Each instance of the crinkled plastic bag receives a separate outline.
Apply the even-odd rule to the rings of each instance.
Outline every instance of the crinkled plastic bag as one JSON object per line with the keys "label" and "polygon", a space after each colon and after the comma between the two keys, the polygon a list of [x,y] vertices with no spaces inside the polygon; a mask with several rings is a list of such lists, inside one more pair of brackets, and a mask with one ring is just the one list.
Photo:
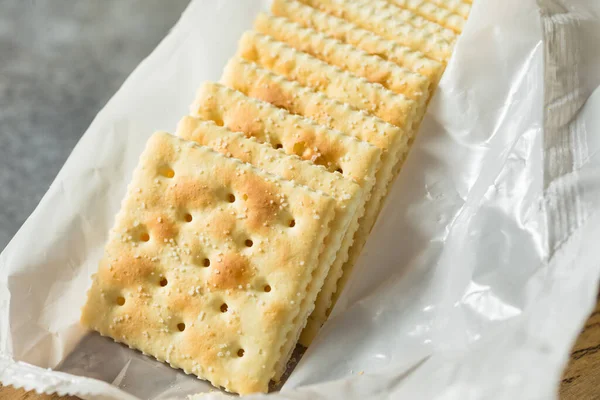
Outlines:
{"label": "crinkled plastic bag", "polygon": [[[600,3],[590,0],[477,0],[418,136],[352,276],[331,317],[276,398],[413,399],[553,399],[571,345],[595,299],[600,272],[596,242],[600,229],[600,89],[591,95],[600,82]],[[210,385],[109,340],[84,331],[78,324],[80,308],[130,176],[147,138],[156,130],[173,130],[203,80],[217,80],[227,59],[234,54],[237,40],[267,2],[194,0],[172,32],[138,68],[94,120],[41,203],[0,257],[0,379],[3,383],[50,393],[73,394],[89,399],[167,399],[211,390]],[[205,398],[221,397],[216,391]]]}

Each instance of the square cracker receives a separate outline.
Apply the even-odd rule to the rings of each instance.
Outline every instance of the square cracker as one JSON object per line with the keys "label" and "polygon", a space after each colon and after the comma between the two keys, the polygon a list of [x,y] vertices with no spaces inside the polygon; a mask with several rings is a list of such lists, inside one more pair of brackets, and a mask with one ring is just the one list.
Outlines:
{"label": "square cracker", "polygon": [[357,108],[367,111],[392,124],[416,130],[420,122],[418,118],[419,105],[415,102],[402,95],[395,93],[379,84],[370,82],[349,72],[320,60],[306,53],[298,51],[285,43],[277,41],[266,35],[253,31],[246,31],[242,37],[239,44],[237,55],[242,58],[255,62],[263,67],[321,92],[331,98],[345,102]]}
{"label": "square cracker", "polygon": [[370,54],[381,57],[429,78],[435,88],[438,84],[444,71],[445,65],[438,61],[426,57],[423,53],[384,38],[351,22],[308,6],[297,0],[273,0],[271,10],[274,15],[285,17],[305,27],[314,29],[343,42],[353,45]]}
{"label": "square cracker", "polygon": [[[81,317],[83,325],[178,368],[237,393],[266,392],[286,342],[305,325],[299,318],[299,304],[307,294],[334,213],[335,201],[330,197],[263,172],[238,160],[228,158],[212,150],[164,133],[156,133],[149,140],[117,216]],[[291,219],[295,220],[295,227],[288,226]]]}
{"label": "square cracker", "polygon": [[426,18],[410,9],[398,7],[393,0],[349,0],[349,2],[361,7],[368,7],[372,13],[383,16],[388,19],[392,19],[396,23],[405,24],[409,24],[429,35],[434,35],[444,39],[453,44],[458,39],[458,34],[454,31]]}
{"label": "square cracker", "polygon": [[[337,101],[328,98],[322,94],[259,67],[255,64],[237,57],[230,60],[225,68],[222,78],[223,83],[249,96],[269,102],[290,112],[310,118],[325,126],[345,132],[363,141],[373,144],[382,150],[382,164],[376,175],[376,182],[370,199],[366,206],[365,213],[360,222],[361,235],[356,235],[350,254],[360,253],[369,232],[374,224],[389,185],[393,177],[393,169],[408,150],[410,135],[404,129],[387,123],[376,117]],[[328,299],[321,308],[319,301],[304,330],[300,339],[301,344],[308,346],[326,319],[331,300],[339,285],[335,283],[330,286],[327,281],[319,295],[320,299]],[[352,266],[347,265],[343,268],[349,273]],[[345,261],[336,259],[336,264]]]}
{"label": "square cracker", "polygon": [[435,1],[427,0],[388,0],[393,4],[405,9],[409,10],[419,15],[425,19],[436,23],[459,34],[462,32],[466,19],[462,16],[453,12],[450,10],[436,4]]}
{"label": "square cracker", "polygon": [[433,83],[428,78],[375,55],[371,55],[352,45],[347,44],[322,33],[302,26],[288,19],[262,13],[255,19],[254,26],[255,30],[287,44],[299,51],[309,54],[325,62],[362,77],[373,83],[377,83],[394,92],[403,95],[417,103],[420,110],[417,119],[424,115],[426,102],[432,93]]}
{"label": "square cracker", "polygon": [[348,1],[328,0],[299,0],[307,5],[351,22],[380,36],[411,48],[420,51],[429,57],[446,64],[452,53],[454,42],[435,32],[428,32],[410,23],[397,19],[397,15],[391,11],[393,6],[384,1],[372,0],[352,0]]}
{"label": "square cracker", "polygon": [[466,20],[470,13],[472,0],[430,0],[430,2],[435,4],[440,7],[444,8],[452,12],[461,16]]}
{"label": "square cracker", "polygon": [[[230,131],[226,128],[217,126],[213,121],[207,121],[185,116],[178,125],[177,136],[200,143],[228,156],[237,158],[262,170],[295,182],[315,190],[320,190],[336,200],[335,217],[330,226],[330,232],[325,241],[325,248],[319,257],[319,266],[313,278],[317,285],[324,286],[316,298],[305,297],[300,308],[301,319],[306,321],[311,312],[324,315],[330,303],[334,287],[341,275],[343,262],[348,259],[348,250],[358,226],[358,218],[363,214],[364,208],[363,192],[359,185],[337,173],[330,173],[323,167],[273,148],[269,145],[260,143],[254,138],[247,138],[243,133]],[[277,376],[284,371],[288,357],[282,357]],[[282,353],[292,351],[298,338],[288,341],[288,347]],[[339,260],[334,266],[334,260]]]}
{"label": "square cracker", "polygon": [[[377,147],[349,136],[316,124],[311,120],[300,116],[291,114],[270,104],[246,96],[239,92],[219,84],[206,82],[200,87],[192,109],[192,114],[201,118],[214,121],[234,131],[239,131],[260,141],[281,149],[286,154],[299,156],[307,160],[326,165],[331,173],[339,169],[344,176],[357,182],[363,190],[364,195],[361,200],[358,217],[362,216],[362,211],[371,197],[371,193],[376,181],[375,177],[381,163],[382,151]],[[331,303],[331,296],[335,290],[340,272],[348,257],[348,253],[342,253],[331,267],[332,275],[326,281],[323,289],[317,300],[314,311],[308,321],[307,329],[314,332],[314,326],[320,326],[326,317],[326,313]],[[352,235],[345,235],[342,248],[350,247],[354,239]],[[350,229],[356,231],[354,224]],[[302,344],[308,344],[303,339]]]}
{"label": "square cracker", "polygon": [[260,143],[267,143],[282,150],[285,154],[296,155],[301,158],[323,166],[330,172],[337,172],[359,184],[364,189],[367,200],[375,181],[375,175],[381,164],[381,150],[372,145],[340,132],[315,123],[312,119],[292,114],[269,103],[252,98],[218,83],[204,82],[201,86],[191,107],[191,115],[207,120],[211,120],[233,131],[242,132],[249,137],[255,137]]}

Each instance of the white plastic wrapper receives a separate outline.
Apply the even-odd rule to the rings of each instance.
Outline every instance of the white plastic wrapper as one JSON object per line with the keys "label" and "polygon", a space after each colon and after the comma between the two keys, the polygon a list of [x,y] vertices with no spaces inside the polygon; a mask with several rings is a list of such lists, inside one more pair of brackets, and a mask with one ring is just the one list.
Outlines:
{"label": "white plastic wrapper", "polygon": [[[270,396],[275,399],[394,399],[552,399],[573,341],[594,302],[599,278],[600,190],[600,90],[590,97],[600,79],[600,3],[590,0],[477,0],[417,139],[351,279],[332,316],[280,393]],[[79,313],[109,230],[146,139],[156,130],[173,131],[203,80],[217,80],[241,33],[250,27],[257,12],[268,8],[267,1],[194,0],[174,29],[132,75],[92,123],[39,206],[0,257],[0,382],[32,390],[74,394],[86,399],[176,399],[211,390],[210,385],[79,327]],[[221,397],[216,391],[205,398]]]}

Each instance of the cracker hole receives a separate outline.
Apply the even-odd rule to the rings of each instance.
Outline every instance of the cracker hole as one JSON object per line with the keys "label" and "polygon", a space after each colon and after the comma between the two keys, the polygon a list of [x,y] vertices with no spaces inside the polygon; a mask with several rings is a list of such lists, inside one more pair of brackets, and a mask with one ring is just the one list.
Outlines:
{"label": "cracker hole", "polygon": [[231,203],[235,202],[236,198],[234,194],[230,193],[229,195],[228,193],[227,200],[230,204]]}
{"label": "cracker hole", "polygon": [[191,214],[188,213],[184,215],[184,220],[189,223],[190,222],[192,222],[193,218]]}
{"label": "cracker hole", "polygon": [[343,169],[340,167],[339,166],[336,170],[336,172],[340,172],[338,173],[343,174]]}
{"label": "cracker hole", "polygon": [[244,349],[239,349],[237,353],[238,357],[243,357],[245,352]]}
{"label": "cracker hole", "polygon": [[185,323],[182,322],[177,324],[177,327],[180,332],[183,332],[184,331],[186,327]]}
{"label": "cracker hole", "polygon": [[116,301],[117,303],[117,305],[122,306],[125,304],[125,298],[121,296],[119,296]]}
{"label": "cracker hole", "polygon": [[171,179],[172,178],[175,176],[175,172],[172,168],[167,166],[164,166],[158,169],[160,170],[158,171],[161,176]]}
{"label": "cracker hole", "polygon": [[167,286],[168,282],[169,281],[165,278],[162,278],[159,283],[161,287],[163,287]]}
{"label": "cracker hole", "polygon": [[290,226],[288,227],[294,227],[296,224],[296,222],[293,218],[292,220],[290,220],[288,225]]}
{"label": "cracker hole", "polygon": [[205,267],[209,267],[211,263],[209,258],[204,258],[202,264]]}
{"label": "cracker hole", "polygon": [[267,293],[271,291],[271,286],[269,285],[265,285],[263,289],[264,289],[264,292],[268,292]]}
{"label": "cracker hole", "polygon": [[220,307],[220,311],[223,313],[227,312],[228,310],[228,305],[225,303],[223,303]]}
{"label": "cracker hole", "polygon": [[150,235],[146,232],[144,232],[140,234],[140,240],[144,242],[148,242],[150,239]]}
{"label": "cracker hole", "polygon": [[246,247],[252,247],[253,245],[253,241],[250,239],[246,239],[245,242],[244,241]]}
{"label": "cracker hole", "polygon": [[283,148],[283,145],[281,143],[277,143],[276,145],[275,143],[275,149],[279,149]]}
{"label": "cracker hole", "polygon": [[306,147],[304,142],[298,142],[294,144],[293,149],[293,153],[297,155],[298,156],[302,157],[304,154]]}

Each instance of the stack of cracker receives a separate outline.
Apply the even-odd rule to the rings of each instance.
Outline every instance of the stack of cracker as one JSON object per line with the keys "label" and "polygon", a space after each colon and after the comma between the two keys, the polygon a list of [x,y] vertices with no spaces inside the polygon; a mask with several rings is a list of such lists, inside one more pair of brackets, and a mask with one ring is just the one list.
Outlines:
{"label": "stack of cracker", "polygon": [[272,15],[259,14],[253,29],[242,36],[236,56],[227,63],[220,83],[203,83],[188,115],[180,121],[175,136],[163,132],[155,133],[147,144],[123,202],[83,310],[83,325],[233,393],[267,392],[270,382],[280,380],[296,343],[308,346],[321,328],[350,274],[382,207],[388,188],[400,169],[472,6],[468,0],[273,0]]}

